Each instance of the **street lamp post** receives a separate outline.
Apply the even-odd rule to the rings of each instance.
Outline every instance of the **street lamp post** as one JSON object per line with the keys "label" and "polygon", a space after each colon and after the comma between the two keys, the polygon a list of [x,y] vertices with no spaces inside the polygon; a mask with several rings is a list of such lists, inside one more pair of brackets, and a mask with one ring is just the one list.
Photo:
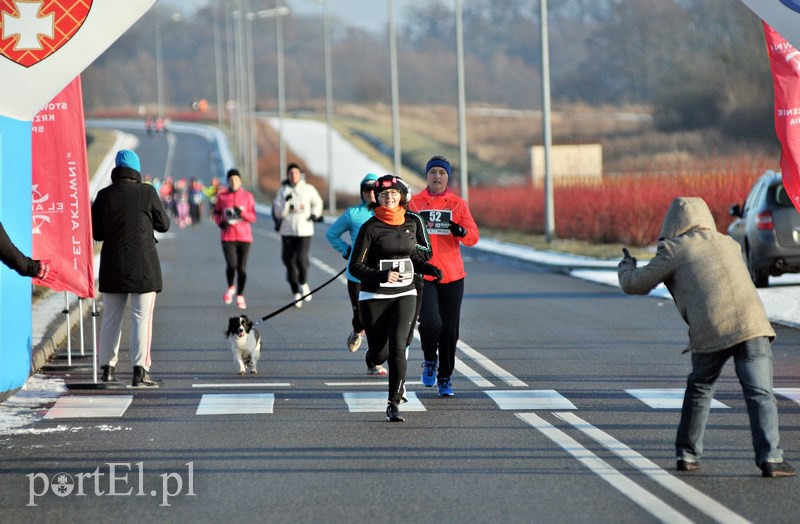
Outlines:
{"label": "street lamp post", "polygon": [[[285,83],[284,60],[283,16],[276,16],[276,27],[278,83],[279,134],[279,167],[280,165],[279,180],[286,173],[287,165],[284,131],[285,105]],[[281,6],[281,0],[276,0],[276,11],[281,8],[286,9]]]}
{"label": "street lamp post", "polygon": [[545,183],[545,236],[548,243],[554,239],[555,231],[553,179],[551,165],[552,136],[551,123],[550,88],[549,46],[547,0],[540,0],[541,51],[542,71],[543,138],[545,167],[544,179]]}
{"label": "street lamp post", "polygon": [[392,108],[392,123],[394,174],[401,177],[401,160],[399,116],[399,92],[397,76],[397,62],[396,35],[394,1],[388,0],[389,41],[390,53],[390,65]]}
{"label": "street lamp post", "polygon": [[[156,62],[157,103],[158,108],[158,118],[164,117],[164,106],[165,102],[164,87],[163,53],[162,34],[162,29],[158,15],[156,12],[155,25]],[[170,15],[170,20],[177,23],[183,19],[183,15],[179,13],[174,13]]]}
{"label": "street lamp post", "polygon": [[459,140],[460,164],[460,177],[461,195],[464,200],[468,202],[468,193],[469,189],[468,178],[467,138],[466,119],[464,65],[463,34],[462,0],[455,0],[456,12],[457,73],[458,81],[458,118]]}
{"label": "street lamp post", "polygon": [[332,138],[333,130],[333,107],[332,84],[332,66],[331,49],[330,22],[328,6],[328,0],[324,1],[323,20],[324,52],[325,74],[326,110],[327,136],[327,149],[329,204],[329,210],[332,214],[336,209],[336,194],[334,186],[333,142]]}

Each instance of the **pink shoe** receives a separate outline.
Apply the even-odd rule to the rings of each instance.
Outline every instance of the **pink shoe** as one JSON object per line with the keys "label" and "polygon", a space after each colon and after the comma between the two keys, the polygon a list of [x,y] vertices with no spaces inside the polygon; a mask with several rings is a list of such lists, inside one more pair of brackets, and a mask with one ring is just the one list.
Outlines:
{"label": "pink shoe", "polygon": [[237,295],[237,300],[236,298],[237,306],[240,309],[246,309],[247,307],[245,299],[246,298],[242,295]]}
{"label": "pink shoe", "polygon": [[224,295],[223,298],[225,304],[231,304],[233,300],[233,297],[235,293],[236,289],[234,286],[230,286]]}

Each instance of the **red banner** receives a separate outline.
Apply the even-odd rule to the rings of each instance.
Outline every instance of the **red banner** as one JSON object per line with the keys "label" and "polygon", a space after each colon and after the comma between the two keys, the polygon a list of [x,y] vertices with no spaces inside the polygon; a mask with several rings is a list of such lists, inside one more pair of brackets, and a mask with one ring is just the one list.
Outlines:
{"label": "red banner", "polygon": [[783,183],[795,207],[800,211],[800,52],[764,21],[764,28],[774,88],[774,116],[776,133],[782,147],[780,164]]}
{"label": "red banner", "polygon": [[35,280],[36,284],[45,285],[56,291],[70,291],[82,298],[93,298],[95,294],[93,262],[93,248],[87,153],[80,77],[77,77],[34,117],[32,123],[33,259],[49,260],[57,276],[44,284]]}

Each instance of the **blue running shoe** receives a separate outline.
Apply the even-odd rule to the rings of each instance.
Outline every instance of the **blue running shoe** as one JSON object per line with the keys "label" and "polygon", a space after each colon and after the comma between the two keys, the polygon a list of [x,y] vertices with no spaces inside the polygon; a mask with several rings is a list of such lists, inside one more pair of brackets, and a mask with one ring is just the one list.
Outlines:
{"label": "blue running shoe", "polygon": [[452,389],[451,383],[449,378],[447,379],[439,379],[438,384],[438,396],[454,396],[454,393]]}
{"label": "blue running shoe", "polygon": [[436,361],[424,361],[422,365],[423,371],[421,377],[421,381],[423,385],[427,387],[433,387],[436,383]]}

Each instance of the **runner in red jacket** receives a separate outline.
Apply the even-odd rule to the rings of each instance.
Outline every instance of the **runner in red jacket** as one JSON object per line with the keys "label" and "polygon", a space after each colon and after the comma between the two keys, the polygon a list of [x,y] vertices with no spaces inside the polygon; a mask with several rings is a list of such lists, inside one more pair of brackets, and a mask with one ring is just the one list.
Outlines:
{"label": "runner in red jacket", "polygon": [[459,336],[460,313],[464,290],[464,279],[466,275],[459,245],[473,246],[479,241],[479,231],[465,201],[450,191],[447,186],[451,170],[450,162],[442,156],[433,156],[426,165],[426,176],[428,184],[425,190],[410,199],[409,209],[420,214],[427,223],[433,256],[430,262],[442,270],[443,278],[438,283],[426,276],[424,284],[419,321],[419,329],[424,357],[422,381],[428,388],[438,383],[438,395],[443,396],[453,396],[450,378],[454,368],[456,348]]}

